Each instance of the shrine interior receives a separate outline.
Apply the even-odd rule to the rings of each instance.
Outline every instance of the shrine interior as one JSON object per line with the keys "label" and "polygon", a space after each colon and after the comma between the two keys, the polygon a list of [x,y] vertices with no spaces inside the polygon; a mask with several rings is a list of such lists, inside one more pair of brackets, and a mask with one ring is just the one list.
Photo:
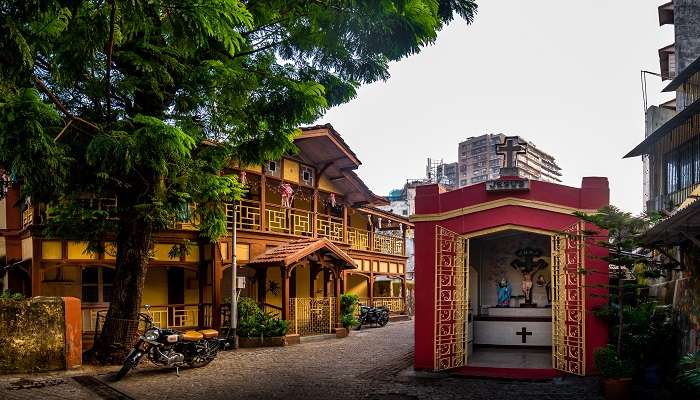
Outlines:
{"label": "shrine interior", "polygon": [[[467,365],[478,367],[525,368],[551,368],[551,310],[548,292],[551,278],[551,257],[550,236],[517,230],[507,230],[470,239],[469,248],[469,294],[470,300],[469,337]],[[523,285],[524,275],[532,276],[531,301],[525,299]]]}

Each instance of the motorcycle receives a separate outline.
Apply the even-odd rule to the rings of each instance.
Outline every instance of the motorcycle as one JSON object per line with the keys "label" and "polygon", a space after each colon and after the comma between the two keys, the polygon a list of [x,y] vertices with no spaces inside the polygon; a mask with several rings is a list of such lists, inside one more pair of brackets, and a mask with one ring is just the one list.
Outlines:
{"label": "motorcycle", "polygon": [[387,308],[382,306],[378,307],[364,306],[360,306],[360,311],[359,322],[355,330],[360,330],[363,325],[370,324],[376,324],[383,328],[389,321],[389,312]]}
{"label": "motorcycle", "polygon": [[140,316],[146,321],[146,330],[139,338],[125,360],[122,367],[115,376],[115,380],[119,381],[131,370],[138,366],[145,354],[150,361],[157,365],[177,368],[175,372],[179,375],[179,368],[187,366],[197,368],[206,366],[217,356],[219,349],[230,346],[228,339],[218,337],[218,331],[211,329],[181,332],[171,329],[162,329],[153,325],[153,319],[149,312],[150,307],[146,304],[147,313]]}

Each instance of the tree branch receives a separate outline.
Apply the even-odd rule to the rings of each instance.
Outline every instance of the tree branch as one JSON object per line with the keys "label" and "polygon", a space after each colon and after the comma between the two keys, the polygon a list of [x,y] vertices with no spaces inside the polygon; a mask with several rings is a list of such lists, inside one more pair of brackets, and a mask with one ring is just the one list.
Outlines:
{"label": "tree branch", "polygon": [[115,19],[116,5],[114,0],[111,0],[110,24],[109,37],[106,48],[106,99],[108,124],[111,126],[112,115],[111,94],[111,77],[112,57],[114,38]]}
{"label": "tree branch", "polygon": [[97,130],[98,128],[96,125],[72,114],[55,94],[39,79],[35,76],[32,76],[34,83],[67,118],[81,122]]}

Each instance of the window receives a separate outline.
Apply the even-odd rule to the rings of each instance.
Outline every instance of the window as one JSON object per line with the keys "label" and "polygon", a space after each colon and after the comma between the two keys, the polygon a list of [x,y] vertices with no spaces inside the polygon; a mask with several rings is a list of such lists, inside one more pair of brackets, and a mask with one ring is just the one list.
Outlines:
{"label": "window", "polygon": [[93,266],[83,268],[81,276],[82,280],[82,297],[81,301],[85,303],[106,303],[110,301],[111,297],[112,289],[114,278],[114,271],[112,268],[102,267],[91,267]]}
{"label": "window", "polygon": [[277,161],[269,161],[268,166],[268,171],[269,171],[274,174],[277,170],[278,164],[277,166]]}
{"label": "window", "polygon": [[313,186],[314,184],[314,172],[313,168],[306,166],[301,166],[300,175],[301,173],[301,182],[305,185],[309,186]]}
{"label": "window", "polygon": [[700,183],[700,139],[697,138],[688,142],[684,145],[665,155],[664,169],[665,183],[665,193],[670,194],[690,187],[696,184]]}

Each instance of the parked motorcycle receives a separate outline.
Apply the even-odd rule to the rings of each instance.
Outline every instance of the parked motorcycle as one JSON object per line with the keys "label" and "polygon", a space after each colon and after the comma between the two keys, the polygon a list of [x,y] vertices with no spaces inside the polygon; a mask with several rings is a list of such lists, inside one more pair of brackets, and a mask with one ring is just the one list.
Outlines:
{"label": "parked motorcycle", "polygon": [[380,306],[381,307],[366,306],[362,305],[364,306],[360,306],[360,311],[359,322],[356,328],[357,330],[361,329],[363,325],[368,325],[376,324],[383,328],[389,321],[389,311],[386,307]]}
{"label": "parked motorcycle", "polygon": [[206,366],[217,356],[219,350],[229,345],[228,339],[219,338],[216,330],[210,329],[195,331],[180,332],[172,329],[163,329],[153,326],[153,320],[148,311],[150,307],[146,304],[147,314],[140,314],[146,321],[146,329],[127,356],[122,367],[116,375],[115,380],[119,381],[132,369],[138,365],[145,354],[152,363],[160,366],[175,367],[178,375],[180,367],[188,366],[196,368]]}

